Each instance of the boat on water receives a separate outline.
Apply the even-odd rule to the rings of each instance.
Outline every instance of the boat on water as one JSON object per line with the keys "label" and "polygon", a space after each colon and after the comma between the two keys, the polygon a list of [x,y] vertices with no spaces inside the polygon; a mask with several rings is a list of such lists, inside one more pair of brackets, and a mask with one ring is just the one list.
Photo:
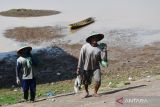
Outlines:
{"label": "boat on water", "polygon": [[83,20],[72,24],[69,24],[71,30],[80,28],[84,26],[88,25],[94,22],[95,21],[93,17],[89,17],[89,18]]}

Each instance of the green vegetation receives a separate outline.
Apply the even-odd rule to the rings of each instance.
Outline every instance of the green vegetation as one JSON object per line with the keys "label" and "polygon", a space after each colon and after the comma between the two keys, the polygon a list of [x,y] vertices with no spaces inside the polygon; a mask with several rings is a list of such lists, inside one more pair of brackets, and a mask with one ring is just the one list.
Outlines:
{"label": "green vegetation", "polygon": [[[102,76],[102,84],[100,88],[100,91],[105,91],[110,90],[114,88],[116,88],[123,87],[127,81],[128,82],[130,82],[141,79],[141,78],[145,78],[150,75],[151,77],[157,74],[156,79],[160,79],[159,72],[159,66],[154,66],[154,67],[143,69],[136,69],[127,71],[111,72],[104,73]],[[73,92],[73,88],[74,80],[65,80],[67,81],[62,81],[53,83],[41,84],[37,85],[37,94],[36,96],[37,98],[46,97],[46,93],[48,92],[52,92],[55,95],[65,93]],[[0,105],[13,104],[21,101],[22,99],[22,92],[20,88],[16,91],[13,90],[15,89],[0,89]],[[132,80],[129,81],[128,78],[128,77],[132,76]],[[93,82],[90,88],[93,88],[94,84],[94,82]]]}
{"label": "green vegetation", "polygon": [[[60,82],[52,83],[37,85],[37,90],[36,95],[37,93],[36,97],[39,98],[43,97],[47,97],[46,93],[48,92],[52,92],[55,95],[63,93],[66,93],[73,92],[73,81],[69,80],[68,81],[64,81]],[[23,94],[21,88],[17,88],[16,92],[15,90],[14,92],[14,88],[12,89],[0,89],[0,105],[12,104],[23,101]]]}
{"label": "green vegetation", "polygon": [[0,105],[9,104],[17,103],[21,98],[21,95],[19,91],[21,90],[19,89],[18,91],[14,91],[10,89],[1,89],[0,92],[1,93],[0,96]]}

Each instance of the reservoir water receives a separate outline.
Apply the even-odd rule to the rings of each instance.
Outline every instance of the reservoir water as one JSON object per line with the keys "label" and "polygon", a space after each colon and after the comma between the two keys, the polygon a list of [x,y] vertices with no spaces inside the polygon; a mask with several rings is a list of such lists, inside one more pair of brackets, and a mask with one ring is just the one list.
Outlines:
{"label": "reservoir water", "polygon": [[[143,46],[151,43],[160,41],[160,0],[1,0],[0,7],[0,11],[5,11],[11,9],[19,8],[38,9],[44,9],[61,11],[61,13],[56,15],[39,17],[22,18],[14,17],[10,17],[0,16],[0,52],[8,52],[16,50],[17,48],[21,46],[21,43],[15,41],[4,37],[5,30],[10,29],[16,27],[26,26],[26,27],[49,26],[62,26],[66,27],[65,33],[66,37],[60,39],[69,43],[82,43],[86,40],[84,39],[92,33],[90,32],[97,32],[104,33],[105,37],[103,41],[108,43],[109,45],[114,46],[124,45],[128,47],[139,46]],[[79,21],[89,17],[95,17],[96,20],[95,23],[89,25],[80,29],[75,32],[70,32],[68,25],[74,22]]]}

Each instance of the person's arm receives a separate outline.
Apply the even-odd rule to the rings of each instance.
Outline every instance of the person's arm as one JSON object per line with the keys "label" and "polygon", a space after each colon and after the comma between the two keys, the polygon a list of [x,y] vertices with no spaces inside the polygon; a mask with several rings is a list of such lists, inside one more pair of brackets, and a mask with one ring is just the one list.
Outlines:
{"label": "person's arm", "polygon": [[83,46],[80,51],[79,59],[77,69],[77,74],[79,74],[80,68],[81,70],[84,64],[85,58],[85,50],[84,46]]}
{"label": "person's arm", "polygon": [[16,70],[16,83],[19,84],[20,84],[19,74],[20,72],[21,67],[21,63],[17,61]]}

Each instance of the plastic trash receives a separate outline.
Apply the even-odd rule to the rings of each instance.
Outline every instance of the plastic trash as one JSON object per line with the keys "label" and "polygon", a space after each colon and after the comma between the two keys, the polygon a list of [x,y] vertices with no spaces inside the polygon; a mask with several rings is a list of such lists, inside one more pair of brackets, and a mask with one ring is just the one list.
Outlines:
{"label": "plastic trash", "polygon": [[147,77],[147,81],[146,79],[147,82],[151,82],[151,76],[149,74]]}
{"label": "plastic trash", "polygon": [[59,76],[62,74],[58,72],[56,74]]}
{"label": "plastic trash", "polygon": [[52,96],[56,95],[53,93],[54,92],[48,91],[45,95],[49,97]]}
{"label": "plastic trash", "polygon": [[108,85],[108,87],[110,87],[112,83],[111,80]]}
{"label": "plastic trash", "polygon": [[101,66],[103,67],[107,67],[108,66],[108,62],[106,61],[101,61]]}
{"label": "plastic trash", "polygon": [[16,88],[12,91],[17,92],[18,90]]}
{"label": "plastic trash", "polygon": [[128,80],[131,81],[132,79],[132,77],[129,77]]}

